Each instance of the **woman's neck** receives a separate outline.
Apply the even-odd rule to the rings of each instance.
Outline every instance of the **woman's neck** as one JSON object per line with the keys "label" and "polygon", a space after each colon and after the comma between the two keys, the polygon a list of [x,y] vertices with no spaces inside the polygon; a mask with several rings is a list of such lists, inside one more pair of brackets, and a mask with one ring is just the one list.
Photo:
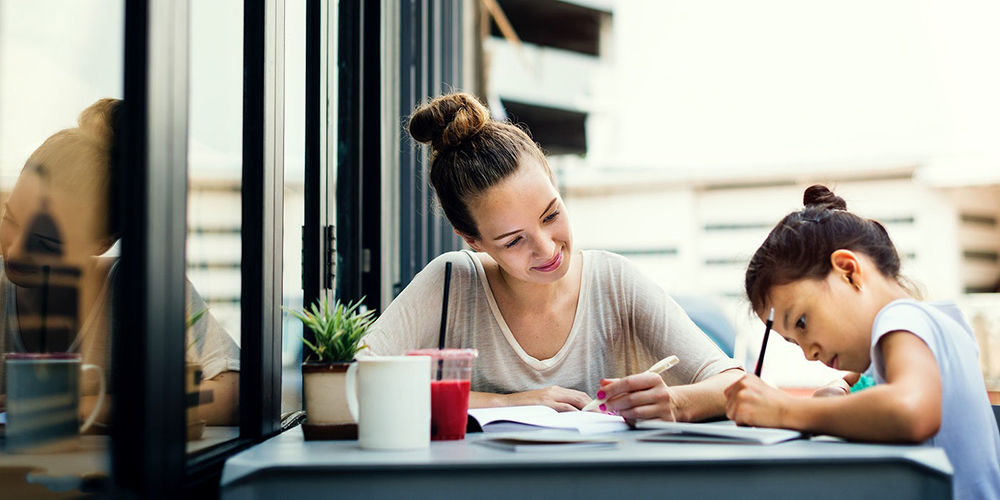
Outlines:
{"label": "woman's neck", "polygon": [[495,276],[498,286],[492,286],[495,295],[499,292],[504,294],[504,302],[514,305],[518,310],[548,310],[553,305],[569,297],[577,297],[580,289],[582,265],[582,257],[578,254],[570,258],[570,269],[563,277],[551,283],[539,284],[518,280],[507,273],[501,266],[497,265]]}

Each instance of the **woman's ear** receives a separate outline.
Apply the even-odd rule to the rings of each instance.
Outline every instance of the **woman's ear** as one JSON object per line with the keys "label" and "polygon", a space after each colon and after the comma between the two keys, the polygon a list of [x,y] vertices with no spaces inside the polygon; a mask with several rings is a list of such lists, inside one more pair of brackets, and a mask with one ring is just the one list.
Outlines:
{"label": "woman's ear", "polygon": [[831,254],[831,261],[833,272],[837,273],[849,284],[858,290],[862,290],[864,277],[861,263],[856,254],[850,250],[842,249],[838,249]]}
{"label": "woman's ear", "polygon": [[455,234],[459,235],[466,243],[472,249],[477,252],[482,252],[481,246],[479,243],[477,238],[474,238],[461,232],[456,229],[454,229]]}

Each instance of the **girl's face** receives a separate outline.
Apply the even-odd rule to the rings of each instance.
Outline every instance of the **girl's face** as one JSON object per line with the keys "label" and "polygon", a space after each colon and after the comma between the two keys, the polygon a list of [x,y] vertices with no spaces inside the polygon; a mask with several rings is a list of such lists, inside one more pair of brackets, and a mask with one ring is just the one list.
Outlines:
{"label": "girl's face", "polygon": [[470,203],[469,209],[480,233],[480,239],[464,238],[474,250],[488,253],[510,277],[525,282],[543,284],[552,283],[566,275],[569,269],[572,249],[572,233],[563,201],[542,165],[532,157],[521,161],[518,171],[501,183],[491,188]]}
{"label": "girl's face", "polygon": [[[779,333],[788,341],[799,346],[807,359],[820,361],[832,368],[860,373],[866,370],[870,363],[870,340],[872,324],[877,311],[871,312],[861,290],[857,288],[835,269],[824,279],[806,279],[773,287],[769,295],[770,302],[765,308],[774,307],[773,330]],[[758,316],[765,321],[769,311],[759,311]]]}

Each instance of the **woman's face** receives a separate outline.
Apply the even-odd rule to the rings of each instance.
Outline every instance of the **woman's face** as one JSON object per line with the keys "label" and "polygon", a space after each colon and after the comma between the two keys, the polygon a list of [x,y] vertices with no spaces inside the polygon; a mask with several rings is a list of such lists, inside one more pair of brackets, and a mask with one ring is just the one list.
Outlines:
{"label": "woman's face", "polygon": [[566,275],[569,269],[572,250],[572,234],[568,217],[562,200],[543,166],[534,157],[521,160],[518,170],[506,180],[488,190],[470,204],[469,209],[480,233],[479,239],[465,238],[473,249],[489,254],[510,277],[525,282],[543,284],[552,283]]}
{"label": "woman's face", "polygon": [[[57,260],[60,266],[82,268],[89,257],[102,253],[102,247],[105,251],[105,242],[101,240],[93,200],[82,199],[45,186],[43,180],[36,174],[27,170],[22,173],[3,208],[3,214],[0,220],[0,246],[8,279],[21,286],[30,287],[38,283],[38,265],[53,264]],[[45,210],[55,223],[57,232],[50,234],[30,234],[32,222],[42,209],[44,197]],[[24,249],[25,241],[32,237],[42,248],[61,255],[57,257],[27,254]]]}

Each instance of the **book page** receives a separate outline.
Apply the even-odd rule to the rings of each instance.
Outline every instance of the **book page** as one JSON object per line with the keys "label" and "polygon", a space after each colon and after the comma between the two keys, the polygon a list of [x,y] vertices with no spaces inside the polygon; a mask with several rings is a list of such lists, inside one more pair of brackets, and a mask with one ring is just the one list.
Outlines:
{"label": "book page", "polygon": [[792,430],[771,428],[738,426],[731,421],[701,423],[679,422],[671,422],[653,419],[653,420],[639,420],[635,426],[639,429],[659,429],[665,432],[642,437],[642,441],[680,441],[689,442],[698,441],[697,437],[708,437],[703,442],[720,442],[758,444],[772,444],[804,437],[801,432]]}
{"label": "book page", "polygon": [[583,434],[593,434],[628,430],[629,426],[622,417],[593,412],[570,411],[561,413],[544,406],[522,406],[520,407],[506,407],[483,409],[469,409],[469,415],[477,420],[484,432],[505,432],[521,430],[540,429],[559,429],[570,430]]}

